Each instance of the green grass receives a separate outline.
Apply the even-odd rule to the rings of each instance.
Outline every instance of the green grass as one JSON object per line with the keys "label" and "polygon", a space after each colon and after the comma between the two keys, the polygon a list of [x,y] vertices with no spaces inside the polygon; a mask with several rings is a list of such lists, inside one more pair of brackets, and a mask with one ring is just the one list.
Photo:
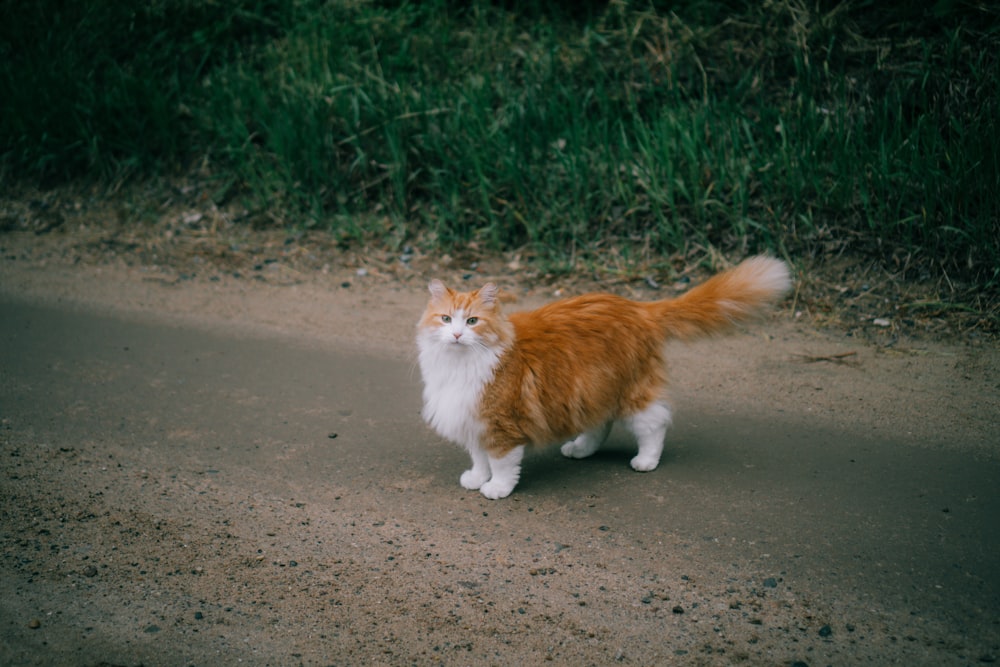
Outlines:
{"label": "green grass", "polygon": [[206,165],[216,180],[219,203],[238,197],[297,226],[327,228],[346,240],[391,225],[394,239],[442,249],[472,241],[496,249],[522,248],[564,271],[613,249],[635,264],[711,248],[739,253],[766,249],[795,256],[832,250],[917,258],[917,264],[995,287],[1000,278],[1000,11],[985,3],[942,0],[929,8],[885,9],[871,2],[706,2],[594,4],[574,13],[555,4],[544,10],[482,2],[324,2],[301,0],[161,0],[157,3],[17,3],[0,0],[6,21],[0,37],[0,162],[6,179],[51,183],[82,178],[105,180],[173,174],[195,163]]}

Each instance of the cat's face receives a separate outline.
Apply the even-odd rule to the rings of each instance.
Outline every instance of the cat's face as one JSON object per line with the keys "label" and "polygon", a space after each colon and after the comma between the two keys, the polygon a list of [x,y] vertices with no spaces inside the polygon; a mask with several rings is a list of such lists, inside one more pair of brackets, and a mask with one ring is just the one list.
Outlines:
{"label": "cat's face", "polygon": [[506,322],[500,312],[498,301],[498,288],[492,282],[473,292],[457,292],[448,288],[437,279],[429,284],[431,298],[419,325],[421,338],[447,348],[458,350],[497,346],[503,341]]}

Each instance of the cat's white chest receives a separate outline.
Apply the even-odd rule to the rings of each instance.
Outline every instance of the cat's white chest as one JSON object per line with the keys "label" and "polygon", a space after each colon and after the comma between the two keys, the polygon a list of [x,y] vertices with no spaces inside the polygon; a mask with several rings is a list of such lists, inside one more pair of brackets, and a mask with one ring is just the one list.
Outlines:
{"label": "cat's white chest", "polygon": [[492,379],[499,357],[496,352],[487,348],[463,349],[443,344],[429,337],[418,337],[419,361],[424,383],[422,417],[441,436],[467,447],[477,447],[484,427],[479,415],[479,405],[484,387]]}

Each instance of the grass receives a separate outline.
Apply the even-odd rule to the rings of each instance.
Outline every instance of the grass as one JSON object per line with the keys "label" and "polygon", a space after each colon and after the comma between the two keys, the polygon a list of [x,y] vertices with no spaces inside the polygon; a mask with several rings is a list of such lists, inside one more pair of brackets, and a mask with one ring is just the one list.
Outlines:
{"label": "grass", "polygon": [[494,249],[521,248],[557,269],[570,270],[613,249],[633,264],[656,263],[675,255],[768,250],[793,256],[852,251],[941,272],[994,289],[1000,280],[1000,11],[988,3],[943,0],[928,7],[886,8],[871,2],[809,2],[805,0],[637,2],[550,5],[544,10],[516,3],[251,0],[66,3],[0,1],[6,20],[0,34],[0,163],[5,180],[51,184],[81,178],[103,181],[171,175],[198,163],[214,177],[217,204],[237,199],[297,226],[328,229],[346,242],[392,226],[394,240],[443,249],[472,242]]}

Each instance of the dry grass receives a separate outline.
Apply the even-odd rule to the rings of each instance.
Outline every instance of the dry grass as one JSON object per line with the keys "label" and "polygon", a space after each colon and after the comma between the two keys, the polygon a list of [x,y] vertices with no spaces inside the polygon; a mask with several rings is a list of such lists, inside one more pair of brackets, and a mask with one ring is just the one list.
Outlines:
{"label": "dry grass", "polygon": [[[204,196],[203,188],[187,182],[170,187],[124,188],[114,195],[71,187],[44,191],[21,190],[0,200],[0,251],[4,260],[41,264],[116,264],[144,269],[147,279],[172,284],[193,280],[239,279],[281,285],[303,283],[329,274],[356,275],[360,269],[367,279],[420,288],[432,277],[446,277],[460,284],[495,280],[515,294],[538,293],[557,297],[600,289],[643,300],[671,297],[708,276],[711,271],[694,250],[689,258],[679,254],[647,264],[623,261],[617,253],[608,251],[606,263],[592,262],[579,272],[552,272],[526,248],[502,252],[472,242],[447,253],[426,252],[416,245],[398,248],[373,235],[362,242],[345,243],[320,230],[289,232],[262,221],[255,227],[246,210],[237,207],[219,208]],[[963,290],[943,275],[914,276],[903,255],[895,265],[845,254],[792,259],[796,280],[795,293],[784,303],[784,316],[890,348],[902,340],[931,339],[973,344],[1000,339],[1000,299],[974,287]],[[716,255],[712,263],[718,267],[731,263],[724,255]],[[837,363],[851,360],[822,360]]]}

